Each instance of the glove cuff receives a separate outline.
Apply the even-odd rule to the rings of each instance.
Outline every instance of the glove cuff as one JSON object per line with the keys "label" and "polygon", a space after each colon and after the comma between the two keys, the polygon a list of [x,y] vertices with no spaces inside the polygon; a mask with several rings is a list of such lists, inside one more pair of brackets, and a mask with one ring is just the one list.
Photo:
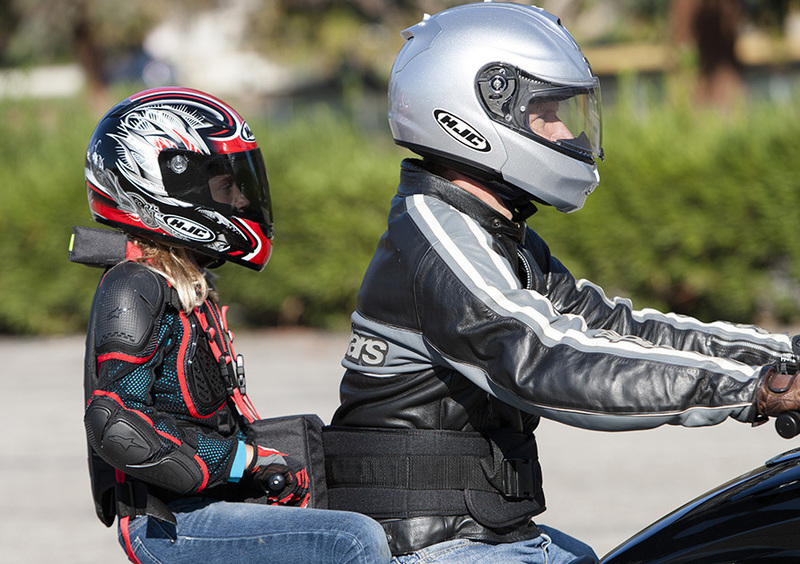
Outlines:
{"label": "glove cuff", "polygon": [[253,449],[253,456],[251,462],[245,469],[245,473],[248,473],[258,466],[264,467],[275,464],[286,465],[286,455],[276,450],[260,446],[252,443],[248,443]]}
{"label": "glove cuff", "polygon": [[[245,441],[239,441],[232,465],[231,466],[228,481],[231,482],[237,482],[241,479],[245,472],[249,467],[246,468],[247,450]],[[256,456],[253,456],[253,460],[255,460]]]}

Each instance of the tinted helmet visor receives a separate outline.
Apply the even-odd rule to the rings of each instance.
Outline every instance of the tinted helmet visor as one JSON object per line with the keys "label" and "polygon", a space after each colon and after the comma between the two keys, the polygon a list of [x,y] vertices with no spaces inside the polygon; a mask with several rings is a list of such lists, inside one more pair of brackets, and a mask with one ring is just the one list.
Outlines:
{"label": "tinted helmet visor", "polygon": [[211,208],[228,217],[236,216],[267,226],[272,225],[272,214],[268,180],[266,170],[260,150],[256,149],[236,153],[207,155],[184,150],[164,149],[159,153],[159,162],[164,187],[170,196],[196,206]]}

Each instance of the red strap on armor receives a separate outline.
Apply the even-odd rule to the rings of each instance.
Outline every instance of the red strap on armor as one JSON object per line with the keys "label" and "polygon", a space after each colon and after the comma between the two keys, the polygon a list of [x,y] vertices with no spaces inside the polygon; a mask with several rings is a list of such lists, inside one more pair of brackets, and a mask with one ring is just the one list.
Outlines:
{"label": "red strap on armor", "polygon": [[[237,371],[238,365],[233,359],[237,358],[234,353],[232,344],[233,334],[228,330],[226,317],[227,305],[220,310],[217,305],[209,300],[204,304],[210,314],[211,322],[205,312],[198,308],[193,311],[207,336],[212,353],[221,366],[227,366],[228,370]],[[240,413],[250,422],[261,418],[247,395],[241,391],[239,387],[234,384],[230,396]]]}
{"label": "red strap on armor", "polygon": [[134,553],[132,547],[129,530],[129,515],[124,517],[120,518],[119,523],[120,531],[123,538],[126,553],[130,561],[135,564],[141,564],[141,563]]}

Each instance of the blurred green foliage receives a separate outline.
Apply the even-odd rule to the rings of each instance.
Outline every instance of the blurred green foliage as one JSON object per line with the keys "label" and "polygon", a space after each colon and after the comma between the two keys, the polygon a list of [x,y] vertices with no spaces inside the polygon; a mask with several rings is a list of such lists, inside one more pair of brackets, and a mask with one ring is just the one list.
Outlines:
{"label": "blurred green foliage", "polygon": [[[383,228],[393,185],[397,184],[397,165],[402,155],[387,132],[375,137],[360,132],[350,122],[323,108],[306,113],[290,122],[273,126],[260,121],[250,121],[267,161],[275,218],[274,253],[263,273],[229,265],[219,268],[217,285],[230,308],[231,325],[303,324],[327,327],[345,327],[361,278]],[[0,101],[0,265],[0,291],[5,298],[0,306],[0,333],[27,334],[83,331],[86,323],[90,301],[102,271],[67,262],[67,251],[73,225],[97,226],[90,218],[83,180],[83,167],[86,145],[97,120],[81,100],[37,102]]]}
{"label": "blurred green foliage", "polygon": [[[800,248],[794,244],[800,219],[800,113],[792,106],[750,106],[724,116],[714,111],[693,109],[687,104],[646,106],[622,95],[605,115],[604,138],[607,160],[600,164],[601,183],[583,210],[567,216],[545,207],[528,221],[573,273],[602,285],[609,295],[632,297],[634,305],[691,314],[706,320],[723,319],[742,322],[791,322],[800,316]],[[399,160],[408,153],[394,146],[387,128],[366,133],[337,111],[318,109],[295,117],[289,123],[249,119],[265,154],[271,185],[275,218],[275,251],[262,274],[232,265],[221,266],[217,285],[230,310],[232,327],[297,324],[340,329],[346,327],[360,281],[385,224],[386,215],[398,178]],[[97,120],[80,99],[42,102],[0,101],[0,290],[0,333],[47,334],[83,331],[100,271],[67,262],[67,248],[72,225],[91,225],[83,184],[83,162],[86,143]]]}
{"label": "blurred green foliage", "polygon": [[552,249],[576,274],[597,282],[610,294],[634,297],[634,305],[688,314],[710,321],[717,319],[768,324],[793,322],[800,313],[800,250],[795,242],[800,221],[800,115],[795,104],[750,104],[727,112],[693,108],[688,100],[672,104],[644,105],[624,96],[604,118],[604,143],[607,159],[599,165],[601,183],[580,212],[564,217],[545,209],[529,222],[550,242]]}
{"label": "blurred green foliage", "polygon": [[347,328],[358,287],[384,227],[391,197],[399,177],[399,162],[404,153],[393,144],[387,125],[386,132],[367,134],[358,129],[349,121],[327,109],[320,108],[287,124],[273,126],[252,122],[252,128],[262,148],[267,165],[272,195],[275,229],[273,256],[264,271],[259,274],[234,265],[220,267],[218,286],[225,300],[231,304],[232,325],[247,324],[304,324],[333,328]]}

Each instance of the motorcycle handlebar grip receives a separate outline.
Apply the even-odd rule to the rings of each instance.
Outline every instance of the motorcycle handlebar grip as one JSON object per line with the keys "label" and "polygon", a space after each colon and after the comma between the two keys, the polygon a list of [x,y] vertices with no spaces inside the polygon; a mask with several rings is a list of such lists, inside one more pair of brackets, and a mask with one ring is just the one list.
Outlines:
{"label": "motorcycle handlebar grip", "polygon": [[790,439],[800,434],[800,413],[791,411],[789,411],[779,415],[775,421],[776,432],[783,438]]}
{"label": "motorcycle handlebar grip", "polygon": [[277,472],[270,475],[267,481],[268,487],[269,490],[274,493],[280,493],[284,488],[286,484],[286,480],[283,474]]}

